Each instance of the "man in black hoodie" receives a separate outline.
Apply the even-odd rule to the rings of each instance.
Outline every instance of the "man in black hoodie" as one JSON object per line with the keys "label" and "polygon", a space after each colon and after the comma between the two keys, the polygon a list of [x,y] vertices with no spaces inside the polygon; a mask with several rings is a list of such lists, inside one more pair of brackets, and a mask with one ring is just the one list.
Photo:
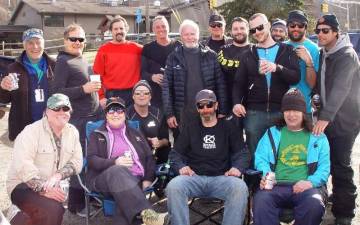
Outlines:
{"label": "man in black hoodie", "polygon": [[217,118],[216,113],[218,107],[218,103],[214,92],[207,89],[199,91],[196,95],[196,107],[201,120],[198,119],[186,124],[169,156],[171,168],[180,175],[171,180],[167,187],[166,191],[168,199],[168,209],[171,216],[171,225],[182,225],[189,224],[189,216],[187,203],[187,199],[193,197],[201,197],[218,198],[225,201],[225,206],[223,220],[222,224],[226,225],[235,224],[242,224],[245,214],[248,194],[248,190],[244,181],[238,178],[244,173],[249,163],[249,157],[247,149],[244,146],[243,140],[239,137],[239,133],[232,121]]}
{"label": "man in black hoodie", "polygon": [[243,64],[238,68],[235,78],[233,89],[233,111],[235,115],[245,117],[244,124],[247,142],[252,158],[259,140],[267,129],[273,125],[275,120],[281,117],[281,100],[283,96],[289,88],[289,86],[298,83],[300,79],[300,72],[298,62],[298,58],[295,52],[291,46],[281,43],[276,43],[272,38],[270,34],[270,24],[267,18],[264,14],[258,13],[250,17],[249,22],[250,29],[249,32],[257,42],[244,56]]}
{"label": "man in black hoodie", "polygon": [[358,56],[353,48],[348,35],[339,34],[339,23],[335,15],[323,15],[317,22],[315,31],[319,40],[319,46],[323,47],[320,54],[320,70],[317,77],[317,90],[320,94],[322,103],[318,119],[314,127],[313,134],[318,135],[324,132],[328,138],[330,146],[331,171],[333,188],[333,202],[332,211],[336,219],[335,225],[350,225],[355,213],[356,187],[353,181],[354,172],[351,166],[351,156],[353,145],[360,129],[360,69]]}

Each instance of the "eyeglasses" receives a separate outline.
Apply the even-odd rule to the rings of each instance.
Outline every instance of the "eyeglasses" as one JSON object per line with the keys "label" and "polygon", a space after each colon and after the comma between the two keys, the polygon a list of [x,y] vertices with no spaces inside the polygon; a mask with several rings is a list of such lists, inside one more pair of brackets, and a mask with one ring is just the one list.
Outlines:
{"label": "eyeglasses", "polygon": [[121,114],[125,112],[123,108],[110,108],[107,112],[107,114],[114,115],[112,114],[118,113],[116,114]]}
{"label": "eyeglasses", "polygon": [[293,29],[296,27],[300,28],[298,29],[303,29],[306,25],[302,23],[289,23],[288,26]]}
{"label": "eyeglasses", "polygon": [[143,95],[144,96],[149,96],[150,94],[150,92],[135,92],[134,95],[139,96]]}
{"label": "eyeglasses", "polygon": [[75,42],[79,41],[81,43],[85,41],[85,38],[79,37],[68,37],[67,39],[71,41],[71,42]]}
{"label": "eyeglasses", "polygon": [[198,103],[196,104],[198,109],[204,109],[204,107],[208,108],[212,108],[215,104],[215,102],[209,101],[211,102],[203,103]]}
{"label": "eyeglasses", "polygon": [[70,107],[66,106],[61,106],[63,107],[57,107],[53,109],[52,110],[56,112],[59,112],[61,109],[63,112],[67,112],[70,111]]}
{"label": "eyeglasses", "polygon": [[222,28],[223,26],[223,24],[221,23],[215,23],[208,25],[212,28],[219,27],[217,28]]}
{"label": "eyeglasses", "polygon": [[267,23],[263,24],[262,24],[254,28],[249,29],[249,33],[251,34],[255,34],[256,32],[256,30],[261,31],[264,29],[264,25]]}
{"label": "eyeglasses", "polygon": [[330,32],[331,28],[317,28],[319,29],[315,29],[314,31],[316,34],[320,34],[321,31],[323,34],[328,34]]}

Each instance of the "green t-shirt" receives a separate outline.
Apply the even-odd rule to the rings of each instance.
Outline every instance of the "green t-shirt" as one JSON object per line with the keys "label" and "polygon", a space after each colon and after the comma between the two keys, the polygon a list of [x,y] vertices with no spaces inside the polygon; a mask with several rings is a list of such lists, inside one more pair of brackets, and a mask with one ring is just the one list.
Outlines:
{"label": "green t-shirt", "polygon": [[275,171],[276,177],[276,182],[296,182],[300,180],[306,180],[308,176],[307,159],[307,149],[310,137],[310,133],[304,130],[298,131],[291,131],[286,127],[281,128],[281,137],[278,155],[278,159]]}

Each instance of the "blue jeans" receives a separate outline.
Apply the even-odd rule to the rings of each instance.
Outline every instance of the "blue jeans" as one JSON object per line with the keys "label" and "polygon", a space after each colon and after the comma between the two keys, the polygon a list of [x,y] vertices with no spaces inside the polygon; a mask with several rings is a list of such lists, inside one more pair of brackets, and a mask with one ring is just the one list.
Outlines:
{"label": "blue jeans", "polygon": [[294,213],[295,225],[319,225],[325,212],[325,206],[320,191],[316,188],[309,189],[301,193],[295,194],[293,192],[292,185],[275,185],[272,190],[258,190],[254,196],[253,213],[254,225],[280,225],[279,216],[282,208],[294,208]]}
{"label": "blue jeans", "polygon": [[171,225],[190,225],[189,214],[189,208],[187,203],[189,198],[197,197],[204,198],[217,198],[225,201],[224,206],[224,213],[222,225],[240,225],[244,220],[247,206],[248,190],[246,184],[242,179],[236,177],[218,176],[201,176],[197,175],[191,176],[185,176],[179,175],[170,181],[170,182],[167,186],[166,190],[168,209],[171,216]]}
{"label": "blue jeans", "polygon": [[247,111],[244,123],[244,127],[246,134],[246,142],[250,151],[252,159],[252,165],[253,167],[254,155],[255,151],[258,143],[262,136],[263,136],[267,129],[274,125],[274,121],[283,117],[281,112],[269,112],[253,110],[247,110]]}

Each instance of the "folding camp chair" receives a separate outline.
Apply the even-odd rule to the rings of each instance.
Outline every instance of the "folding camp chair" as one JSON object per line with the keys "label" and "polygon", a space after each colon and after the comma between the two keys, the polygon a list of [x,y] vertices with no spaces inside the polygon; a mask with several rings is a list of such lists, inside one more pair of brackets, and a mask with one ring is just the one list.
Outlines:
{"label": "folding camp chair", "polygon": [[[115,212],[116,204],[112,198],[106,197],[100,193],[89,190],[86,185],[78,174],[78,179],[80,184],[85,192],[85,196],[86,218],[86,225],[89,225],[89,221],[90,217],[95,217],[98,214],[102,211],[105,216],[113,216]],[[149,187],[144,190],[144,195],[151,195],[154,191],[154,186],[160,178],[164,180],[169,172],[167,164],[158,166],[156,173],[156,177],[153,183]],[[89,121],[86,125],[86,136],[85,151],[85,155],[87,155],[87,150],[89,138],[91,133],[101,126],[105,122],[102,120],[94,122]],[[99,203],[100,207],[92,216],[90,216],[90,198],[94,199]],[[128,120],[127,123],[131,128],[139,129],[139,121],[134,121]],[[87,162],[88,161],[84,160],[84,169],[86,175],[87,169]],[[157,187],[158,189],[161,187]]]}

